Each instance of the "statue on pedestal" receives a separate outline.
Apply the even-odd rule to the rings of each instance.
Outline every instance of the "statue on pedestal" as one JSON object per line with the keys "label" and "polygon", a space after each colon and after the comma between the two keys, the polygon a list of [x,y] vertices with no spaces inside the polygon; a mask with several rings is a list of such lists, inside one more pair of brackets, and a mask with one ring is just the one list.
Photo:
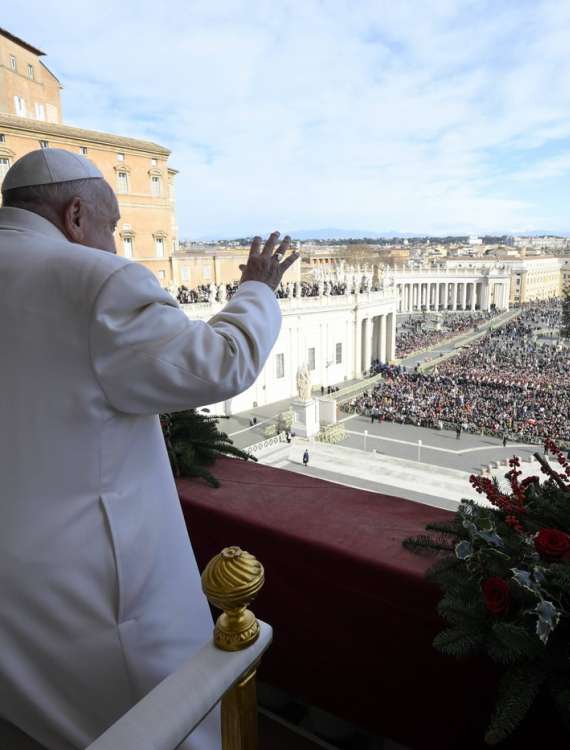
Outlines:
{"label": "statue on pedestal", "polygon": [[293,286],[292,282],[288,281],[286,285],[286,298],[291,299],[293,295]]}
{"label": "statue on pedestal", "polygon": [[297,373],[297,384],[298,396],[300,400],[305,401],[311,400],[311,377],[306,364],[303,364],[299,369]]}
{"label": "statue on pedestal", "polygon": [[218,298],[219,302],[224,303],[226,302],[227,298],[226,285],[224,284],[220,284],[218,288]]}
{"label": "statue on pedestal", "polygon": [[213,283],[209,283],[208,296],[208,300],[210,304],[214,304],[216,300],[216,288],[214,284]]}

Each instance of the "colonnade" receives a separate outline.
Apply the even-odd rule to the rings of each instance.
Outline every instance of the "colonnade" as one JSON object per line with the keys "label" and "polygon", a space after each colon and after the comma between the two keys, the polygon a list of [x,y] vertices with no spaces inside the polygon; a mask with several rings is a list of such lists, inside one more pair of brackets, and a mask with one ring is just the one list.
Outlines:
{"label": "colonnade", "polygon": [[356,358],[361,372],[369,370],[372,359],[377,359],[386,363],[396,358],[396,314],[392,313],[365,317],[360,320],[356,351]]}
{"label": "colonnade", "polygon": [[[489,285],[487,281],[477,282],[433,282],[414,282],[397,284],[399,299],[398,312],[408,313],[413,311],[430,310],[436,311],[443,310],[474,310],[478,309],[488,311],[491,304],[491,297],[489,293]],[[497,300],[495,304],[501,309],[508,307],[508,302],[503,285],[496,285],[501,287],[496,293]]]}

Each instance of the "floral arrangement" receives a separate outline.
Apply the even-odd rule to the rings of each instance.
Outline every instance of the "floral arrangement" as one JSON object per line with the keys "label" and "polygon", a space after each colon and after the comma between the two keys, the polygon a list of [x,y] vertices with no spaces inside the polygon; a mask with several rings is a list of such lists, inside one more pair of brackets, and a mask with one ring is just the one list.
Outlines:
{"label": "floral arrangement", "polygon": [[[503,668],[495,710],[484,739],[490,746],[501,742],[518,726],[539,694],[545,694],[557,709],[564,725],[570,730],[570,464],[561,450],[549,439],[545,443],[545,456],[535,453],[544,477],[543,483],[536,475],[521,480],[520,460],[516,457],[510,458],[506,488],[493,479],[471,475],[470,481],[475,490],[486,497],[491,505],[487,507],[470,500],[462,500],[452,523],[431,523],[425,528],[433,533],[405,540],[404,545],[410,550],[435,552],[440,557],[427,575],[444,590],[437,610],[449,625],[435,637],[434,646],[443,653],[457,657],[484,653]],[[548,461],[548,453],[560,466],[556,471]]]}

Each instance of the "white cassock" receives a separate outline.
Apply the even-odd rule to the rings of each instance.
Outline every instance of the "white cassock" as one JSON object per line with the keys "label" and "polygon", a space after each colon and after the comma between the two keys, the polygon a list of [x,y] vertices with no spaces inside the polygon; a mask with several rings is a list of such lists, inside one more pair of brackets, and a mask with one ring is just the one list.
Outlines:
{"label": "white cassock", "polygon": [[[49,221],[22,209],[0,208],[0,715],[52,750],[82,749],[212,636],[212,621],[188,537],[157,414],[226,400],[249,387],[258,376],[277,338],[282,315],[272,290],[261,282],[245,282],[226,306],[207,323],[190,321],[147,268],[114,254],[72,244]],[[219,717],[217,712],[204,721],[183,746],[188,750],[219,749]]]}

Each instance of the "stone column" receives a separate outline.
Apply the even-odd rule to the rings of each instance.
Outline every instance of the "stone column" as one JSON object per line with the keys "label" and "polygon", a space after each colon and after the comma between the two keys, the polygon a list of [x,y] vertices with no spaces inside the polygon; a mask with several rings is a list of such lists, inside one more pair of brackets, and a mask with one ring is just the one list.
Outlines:
{"label": "stone column", "polygon": [[475,311],[476,307],[477,286],[476,282],[474,282],[470,285],[471,287],[471,298],[470,302],[471,306],[471,311]]}
{"label": "stone column", "polygon": [[386,334],[386,361],[389,362],[396,358],[396,313],[391,313],[387,315]]}
{"label": "stone column", "polygon": [[377,358],[378,354],[377,338],[378,320],[378,315],[371,318],[371,359]]}
{"label": "stone column", "polygon": [[362,323],[356,314],[355,318],[356,318],[354,326],[355,327],[354,348],[354,378],[360,378],[362,374],[362,369],[361,365],[362,359]]}
{"label": "stone column", "polygon": [[488,279],[482,284],[481,295],[481,308],[485,311],[490,311],[490,283]]}
{"label": "stone column", "polygon": [[371,332],[370,319],[365,317],[362,322],[362,364],[361,371],[369,370],[371,361],[371,356],[370,352],[371,344]]}
{"label": "stone column", "polygon": [[461,285],[460,294],[460,305],[462,310],[466,310],[466,299],[467,285],[465,282]]}
{"label": "stone column", "polygon": [[378,337],[377,341],[378,347],[378,357],[381,362],[386,362],[386,355],[387,351],[386,340],[386,328],[387,330],[386,321],[386,315],[380,315],[378,321]]}
{"label": "stone column", "polygon": [[438,286],[436,282],[432,282],[430,285],[430,309],[437,310],[437,298]]}
{"label": "stone column", "polygon": [[457,310],[457,299],[458,285],[457,283],[453,283],[452,285],[451,283],[452,297],[452,310],[455,311]]}

